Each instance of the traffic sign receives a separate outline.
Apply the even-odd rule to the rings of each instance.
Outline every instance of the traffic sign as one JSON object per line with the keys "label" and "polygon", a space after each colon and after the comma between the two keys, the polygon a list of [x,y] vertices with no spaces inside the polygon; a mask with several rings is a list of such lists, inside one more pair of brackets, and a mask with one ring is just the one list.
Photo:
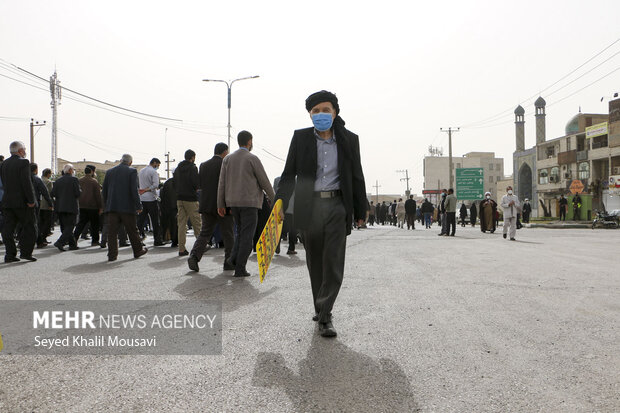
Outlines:
{"label": "traffic sign", "polygon": [[584,186],[581,180],[578,180],[576,179],[572,181],[570,186],[569,188],[572,194],[575,194],[582,193],[584,189]]}
{"label": "traffic sign", "polygon": [[456,168],[456,195],[458,200],[475,200],[482,199],[484,195],[484,172],[483,168]]}

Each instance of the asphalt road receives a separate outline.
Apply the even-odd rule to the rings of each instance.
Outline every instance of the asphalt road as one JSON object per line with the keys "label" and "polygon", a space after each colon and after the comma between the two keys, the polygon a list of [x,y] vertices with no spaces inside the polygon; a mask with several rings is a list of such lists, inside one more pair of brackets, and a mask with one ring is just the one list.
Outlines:
{"label": "asphalt road", "polygon": [[238,280],[221,271],[223,250],[212,250],[201,260],[201,273],[189,272],[185,260],[169,247],[153,248],[146,256],[134,261],[128,249],[122,249],[117,262],[107,263],[105,252],[96,247],[61,253],[52,248],[35,251],[40,260],[35,263],[0,265],[0,299],[141,299],[221,300],[223,304],[223,355],[214,356],[14,356],[0,353],[0,412],[170,411],[285,412],[341,411],[346,412],[474,412],[620,412],[620,230],[519,229],[516,242],[505,241],[500,234],[483,234],[477,229],[457,227],[457,237],[437,237],[437,229],[408,231],[388,226],[353,232],[349,239],[344,283],[334,310],[334,324],[339,334],[336,339],[320,338],[311,319],[313,310],[303,247],[296,256],[276,256],[265,283],[259,284],[255,254],[248,265],[253,277]]}

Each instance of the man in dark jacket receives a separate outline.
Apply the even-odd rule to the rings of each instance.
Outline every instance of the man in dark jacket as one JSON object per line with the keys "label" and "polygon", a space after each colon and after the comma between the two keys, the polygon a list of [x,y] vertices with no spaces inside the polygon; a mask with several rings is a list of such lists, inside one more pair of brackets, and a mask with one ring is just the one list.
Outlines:
{"label": "man in dark jacket", "polygon": [[55,209],[58,214],[62,229],[62,233],[60,237],[53,245],[61,251],[65,251],[64,246],[68,244],[70,250],[78,250],[76,239],[73,234],[79,209],[78,201],[81,191],[78,179],[73,175],[75,171],[72,164],[66,164],[63,169],[63,175],[53,183],[52,195],[55,199],[56,203]]}
{"label": "man in dark jacket", "polygon": [[136,215],[141,212],[142,205],[140,201],[138,190],[138,179],[136,169],[130,167],[133,161],[132,155],[124,154],[119,165],[107,171],[104,180],[102,194],[108,221],[108,261],[115,261],[118,256],[118,231],[119,225],[123,225],[130,240],[135,259],[147,253],[147,248],[143,247],[138,231]]}
{"label": "man in dark jacket", "polygon": [[421,210],[422,215],[423,213],[423,219],[425,226],[426,229],[431,228],[431,224],[433,211],[434,209],[432,205],[426,197],[425,200],[422,205]]}
{"label": "man in dark jacket", "polygon": [[525,198],[525,199],[522,210],[523,216],[523,222],[525,223],[529,223],[529,220],[532,209],[528,198]]}
{"label": "man in dark jacket", "polygon": [[474,227],[475,227],[477,218],[477,210],[476,203],[474,200],[470,208],[470,216],[471,226]]}
{"label": "man in dark jacket", "polygon": [[563,196],[565,195],[561,194],[559,202],[559,220],[564,221],[566,220],[566,215],[568,207],[568,200]]}
{"label": "man in dark jacket", "polygon": [[229,210],[222,218],[217,211],[217,197],[220,172],[223,160],[229,153],[229,147],[224,143],[218,143],[215,147],[213,157],[200,165],[199,177],[201,193],[200,198],[199,211],[201,215],[202,227],[200,233],[195,242],[188,260],[188,265],[191,270],[195,271],[199,271],[198,263],[204,253],[207,249],[207,244],[212,238],[216,226],[219,222],[221,232],[224,242],[225,253],[224,270],[234,270],[235,268],[226,262],[230,256],[234,241],[233,224],[233,218]]}
{"label": "man in dark jacket", "polygon": [[4,223],[2,230],[2,235],[5,246],[5,263],[20,261],[17,257],[17,248],[15,242],[15,230],[18,224],[22,227],[19,240],[20,258],[32,261],[37,261],[32,255],[37,236],[35,210],[36,202],[34,188],[31,177],[30,164],[26,157],[25,145],[20,141],[11,142],[9,149],[12,156],[0,163],[0,178],[2,182],[4,194],[2,200]]}
{"label": "man in dark jacket", "polygon": [[324,337],[333,337],[337,335],[332,322],[332,310],[343,280],[347,236],[351,231],[353,218],[360,225],[364,224],[366,208],[366,188],[361,162],[358,136],[346,129],[339,113],[338,98],[328,91],[320,91],[309,96],[306,100],[306,108],[315,127],[296,130],[293,136],[276,198],[284,200],[283,210],[287,209],[289,198],[295,193],[294,215],[296,228],[302,230],[308,269],[310,274],[315,314],[313,319],[319,322],[319,333]]}
{"label": "man in dark jacket", "polygon": [[43,200],[50,205],[53,205],[48,189],[38,175],[38,165],[35,163],[31,163],[30,166],[35,194],[36,207],[35,208],[35,216],[37,220],[37,226],[38,232],[36,246],[41,249],[49,244],[46,242],[47,230],[46,222],[44,222],[40,215]]}
{"label": "man in dark jacket", "polygon": [[171,247],[176,248],[178,244],[177,207],[177,197],[174,182],[174,176],[166,181],[160,191],[162,219],[162,235],[167,241],[166,234],[168,232],[171,243],[172,241]]}
{"label": "man in dark jacket", "polygon": [[78,180],[82,192],[79,199],[79,221],[75,229],[74,234],[76,241],[88,223],[90,223],[90,229],[92,238],[91,245],[95,246],[99,245],[100,214],[103,212],[103,203],[100,186],[98,182],[95,178],[95,171],[89,165],[85,169],[85,176]]}
{"label": "man in dark jacket", "polygon": [[416,202],[413,198],[413,195],[410,195],[409,199],[405,202],[405,208],[407,224],[407,228],[410,229],[415,229],[416,209]]}
{"label": "man in dark jacket", "polygon": [[189,148],[185,153],[185,160],[179,163],[173,174],[175,181],[175,185],[177,197],[177,214],[179,256],[190,255],[186,248],[186,242],[187,222],[189,218],[196,238],[198,238],[201,226],[201,219],[199,213],[199,206],[197,192],[200,186],[198,170],[195,164],[196,153]]}

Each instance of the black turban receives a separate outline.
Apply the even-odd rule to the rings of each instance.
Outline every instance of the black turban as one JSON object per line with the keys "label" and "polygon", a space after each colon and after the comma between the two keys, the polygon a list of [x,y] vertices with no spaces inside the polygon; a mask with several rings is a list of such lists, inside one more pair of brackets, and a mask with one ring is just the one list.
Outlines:
{"label": "black turban", "polygon": [[315,106],[320,103],[326,102],[330,102],[333,106],[336,111],[336,115],[338,115],[340,110],[338,103],[338,99],[335,94],[325,90],[323,90],[312,94],[306,99],[305,104],[306,110],[309,111]]}

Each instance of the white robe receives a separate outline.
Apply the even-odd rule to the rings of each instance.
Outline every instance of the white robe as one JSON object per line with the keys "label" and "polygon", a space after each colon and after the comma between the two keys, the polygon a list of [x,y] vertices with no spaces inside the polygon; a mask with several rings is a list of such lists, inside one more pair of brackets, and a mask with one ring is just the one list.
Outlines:
{"label": "white robe", "polygon": [[[512,218],[516,218],[519,211],[520,213],[520,204],[517,196],[507,194],[502,197],[501,204],[503,211],[503,218],[505,219]],[[514,205],[509,205],[511,201],[514,201]]]}

